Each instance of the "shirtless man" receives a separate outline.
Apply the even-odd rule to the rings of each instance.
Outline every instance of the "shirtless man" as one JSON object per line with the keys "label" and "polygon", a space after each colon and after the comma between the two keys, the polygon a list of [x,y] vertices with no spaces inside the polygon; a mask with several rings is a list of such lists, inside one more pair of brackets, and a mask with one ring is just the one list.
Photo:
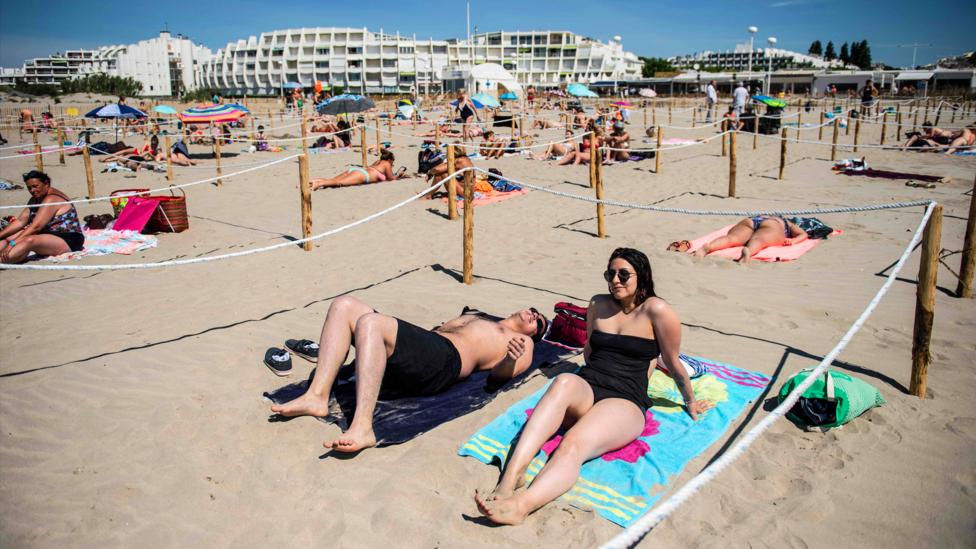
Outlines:
{"label": "shirtless man", "polygon": [[[605,142],[607,147],[619,149],[630,149],[630,136],[626,131],[623,123],[618,121],[614,123],[610,134],[606,136]],[[630,155],[629,151],[625,150],[614,151],[606,150],[605,162],[620,161],[625,161],[629,159]]]}
{"label": "shirtless man", "polygon": [[287,417],[306,415],[324,418],[328,413],[329,396],[339,370],[351,346],[356,346],[356,411],[349,428],[340,438],[323,443],[326,448],[342,452],[357,452],[377,444],[372,424],[375,407],[381,386],[394,387],[408,394],[427,395],[439,393],[478,370],[490,370],[489,378],[495,382],[503,382],[527,370],[531,363],[535,343],[541,339],[548,325],[548,320],[534,309],[521,310],[498,322],[473,315],[463,315],[445,323],[434,330],[427,330],[378,312],[352,296],[341,296],[331,304],[322,330],[315,374],[305,395],[285,404],[272,406],[271,411]]}

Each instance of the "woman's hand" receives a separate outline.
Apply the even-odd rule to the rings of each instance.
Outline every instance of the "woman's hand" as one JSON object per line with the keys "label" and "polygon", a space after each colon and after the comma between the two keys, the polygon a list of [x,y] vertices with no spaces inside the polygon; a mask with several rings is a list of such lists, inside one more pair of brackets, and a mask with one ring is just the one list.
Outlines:
{"label": "woman's hand", "polygon": [[792,246],[794,243],[793,239],[791,238],[786,238],[783,243],[783,246]]}
{"label": "woman's hand", "polygon": [[686,408],[693,421],[697,421],[698,415],[703,413],[710,409],[714,408],[715,404],[709,400],[696,400],[686,404]]}
{"label": "woman's hand", "polygon": [[9,255],[12,249],[12,247],[8,245],[8,241],[4,240],[2,245],[0,245],[0,262],[5,263],[9,263]]}

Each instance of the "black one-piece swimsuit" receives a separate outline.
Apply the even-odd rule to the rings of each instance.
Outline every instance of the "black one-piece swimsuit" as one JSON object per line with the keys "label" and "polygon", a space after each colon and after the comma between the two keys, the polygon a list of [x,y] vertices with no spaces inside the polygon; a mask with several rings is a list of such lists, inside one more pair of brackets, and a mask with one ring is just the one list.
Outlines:
{"label": "black one-piece swimsuit", "polygon": [[656,340],[635,336],[605,333],[594,329],[590,336],[590,355],[586,366],[580,370],[579,376],[589,383],[594,393],[594,402],[609,398],[621,398],[634,403],[644,414],[652,403],[647,391],[650,362],[659,355],[659,347]]}

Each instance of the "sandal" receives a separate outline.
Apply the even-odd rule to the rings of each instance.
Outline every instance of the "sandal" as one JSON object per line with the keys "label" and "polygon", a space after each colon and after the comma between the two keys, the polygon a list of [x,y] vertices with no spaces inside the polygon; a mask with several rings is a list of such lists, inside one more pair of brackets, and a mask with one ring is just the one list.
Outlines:
{"label": "sandal", "polygon": [[409,169],[405,166],[401,166],[394,174],[395,179],[400,179],[405,175],[408,170]]}
{"label": "sandal", "polygon": [[666,249],[667,251],[686,252],[691,250],[692,245],[689,240],[673,241]]}
{"label": "sandal", "polygon": [[290,355],[286,350],[275,348],[270,348],[265,352],[264,363],[273,373],[279,376],[286,376],[290,375],[292,368],[292,363]]}
{"label": "sandal", "polygon": [[319,354],[319,345],[315,342],[305,339],[300,340],[288,339],[285,343],[285,348],[292,353],[311,362],[316,362]]}

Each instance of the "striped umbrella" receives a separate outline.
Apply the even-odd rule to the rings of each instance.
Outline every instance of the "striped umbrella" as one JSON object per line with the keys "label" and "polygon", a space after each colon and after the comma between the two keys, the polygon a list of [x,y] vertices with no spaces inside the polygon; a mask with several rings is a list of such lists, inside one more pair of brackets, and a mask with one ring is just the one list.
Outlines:
{"label": "striped umbrella", "polygon": [[217,123],[234,121],[249,114],[248,109],[238,104],[231,103],[220,105],[214,104],[202,105],[188,109],[179,114],[179,118],[186,124],[193,124],[214,122]]}

